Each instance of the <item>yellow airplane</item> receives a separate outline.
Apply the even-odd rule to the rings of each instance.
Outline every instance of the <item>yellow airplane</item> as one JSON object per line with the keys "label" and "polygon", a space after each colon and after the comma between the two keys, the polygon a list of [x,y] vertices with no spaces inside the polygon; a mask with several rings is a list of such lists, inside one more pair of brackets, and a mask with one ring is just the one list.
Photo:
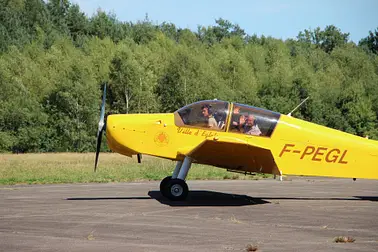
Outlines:
{"label": "yellow airplane", "polygon": [[217,100],[200,101],[186,106],[172,113],[150,114],[123,114],[109,115],[105,121],[105,105],[106,87],[105,85],[101,109],[101,113],[97,137],[97,147],[95,163],[95,172],[97,167],[102,134],[106,129],[107,143],[111,150],[130,157],[136,154],[140,163],[142,154],[178,161],[172,175],[163,179],[160,184],[160,190],[163,195],[171,200],[184,200],[188,194],[188,187],[185,180],[192,163],[206,164],[226,169],[233,172],[252,173],[266,173],[280,176],[287,175],[322,176],[352,178],[378,179],[378,142],[322,126],[275,112],[247,105]]}

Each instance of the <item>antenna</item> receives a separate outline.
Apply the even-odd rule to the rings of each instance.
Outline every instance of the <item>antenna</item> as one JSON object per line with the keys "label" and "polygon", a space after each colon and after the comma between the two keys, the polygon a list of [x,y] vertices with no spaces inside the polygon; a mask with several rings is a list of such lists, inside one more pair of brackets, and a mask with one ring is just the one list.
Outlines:
{"label": "antenna", "polygon": [[291,116],[292,113],[296,110],[306,101],[308,101],[306,100],[310,98],[308,97],[304,100],[296,107],[288,114],[286,115]]}

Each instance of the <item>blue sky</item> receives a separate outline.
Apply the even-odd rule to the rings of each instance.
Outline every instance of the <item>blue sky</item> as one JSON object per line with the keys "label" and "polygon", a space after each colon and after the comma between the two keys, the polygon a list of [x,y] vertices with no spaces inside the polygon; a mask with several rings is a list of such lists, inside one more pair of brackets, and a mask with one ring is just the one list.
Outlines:
{"label": "blue sky", "polygon": [[291,0],[262,0],[258,1],[254,0],[201,0],[189,0],[183,1],[173,0],[70,0],[74,3],[78,3],[82,10],[90,17],[99,8],[107,12],[114,12],[120,21],[132,21],[143,20],[147,12],[150,20],[155,23],[170,22],[181,28],[187,28],[196,31],[198,25],[207,26],[215,24],[215,19],[220,18],[227,19],[233,23],[238,24],[249,34],[265,35],[283,39],[294,38],[298,35],[299,31],[306,29],[319,27],[323,30],[326,25],[332,24],[341,29],[341,31],[350,33],[350,39],[356,43],[362,38],[368,36],[369,30],[374,31],[378,26],[378,0],[313,0],[309,1]]}

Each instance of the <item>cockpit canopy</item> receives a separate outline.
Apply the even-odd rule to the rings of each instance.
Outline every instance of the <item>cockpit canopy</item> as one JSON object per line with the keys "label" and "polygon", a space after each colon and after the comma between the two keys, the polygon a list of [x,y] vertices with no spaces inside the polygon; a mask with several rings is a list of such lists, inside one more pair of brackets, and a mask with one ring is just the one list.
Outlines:
{"label": "cockpit canopy", "polygon": [[228,131],[234,133],[246,134],[260,136],[270,137],[276,126],[280,116],[280,114],[275,112],[247,105],[216,100],[206,100],[190,104],[180,109],[175,112],[175,124],[180,127],[189,127],[200,128],[219,131]]}
{"label": "cockpit canopy", "polygon": [[201,101],[185,106],[174,113],[179,115],[179,117],[175,116],[176,126],[190,126],[202,128],[209,128],[215,130],[225,130],[226,121],[228,114],[229,107],[229,103],[227,102],[215,100],[210,100],[206,101]]}

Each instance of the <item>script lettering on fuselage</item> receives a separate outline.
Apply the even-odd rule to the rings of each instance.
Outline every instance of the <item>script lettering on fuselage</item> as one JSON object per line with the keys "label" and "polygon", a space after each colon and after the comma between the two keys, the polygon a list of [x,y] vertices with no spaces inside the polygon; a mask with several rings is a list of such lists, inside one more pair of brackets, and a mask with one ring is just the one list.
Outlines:
{"label": "script lettering on fuselage", "polygon": [[316,162],[323,162],[332,163],[347,164],[346,155],[347,157],[348,150],[341,150],[337,148],[316,147],[316,146],[309,145],[303,148],[299,148],[294,144],[285,144],[280,152],[279,157],[287,155],[297,154],[299,159],[304,160],[310,160]]}
{"label": "script lettering on fuselage", "polygon": [[186,128],[178,127],[177,129],[177,133],[187,135],[197,136],[202,137],[213,137],[218,135],[218,133],[214,131],[203,130],[201,129],[196,129]]}

